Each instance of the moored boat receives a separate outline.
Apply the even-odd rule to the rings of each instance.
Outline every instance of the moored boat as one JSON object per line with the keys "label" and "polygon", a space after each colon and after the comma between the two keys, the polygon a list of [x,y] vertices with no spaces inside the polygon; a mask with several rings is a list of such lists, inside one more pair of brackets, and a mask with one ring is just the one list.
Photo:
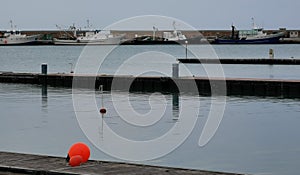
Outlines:
{"label": "moored boat", "polygon": [[134,38],[126,41],[121,44],[126,45],[146,45],[165,44],[188,44],[186,43],[193,44],[201,44],[206,42],[206,39],[202,36],[197,36],[192,38],[188,38],[180,31],[176,29],[175,21],[174,23],[173,21],[173,26],[174,30],[172,31],[168,31],[162,32],[162,36],[156,36],[156,34],[158,30],[159,29],[154,26],[153,28],[153,32],[152,36],[148,35],[141,36],[137,36]]}
{"label": "moored boat", "polygon": [[11,29],[4,32],[0,36],[0,45],[18,45],[29,44],[33,44],[39,39],[37,38],[41,35],[32,35],[28,36],[24,34],[21,34],[21,32],[17,30],[14,29],[12,21],[10,21],[11,25]]}
{"label": "moored boat", "polygon": [[264,32],[263,28],[256,27],[255,23],[253,21],[253,28],[250,30],[241,30],[237,31],[235,30],[235,26],[232,25],[232,30],[231,37],[229,38],[218,38],[213,42],[216,44],[275,44],[279,43],[279,41],[285,34],[284,32],[280,32],[272,34],[268,34]]}
{"label": "moored boat", "polygon": [[124,34],[115,36],[109,33],[104,33],[96,31],[87,31],[89,32],[85,32],[85,34],[81,36],[77,36],[69,39],[62,39],[54,38],[53,41],[55,45],[117,45],[121,43],[125,35]]}
{"label": "moored boat", "polygon": [[[117,45],[121,43],[125,36],[125,34],[116,35],[112,35],[110,31],[105,31],[93,30],[83,31],[77,30],[75,26],[74,25],[70,27],[70,29],[73,33],[73,35],[72,35],[67,38],[53,38],[53,43],[56,45]],[[71,35],[67,32],[66,33],[67,35]],[[88,29],[89,27],[89,20],[88,22]],[[80,31],[79,34],[76,32]]]}

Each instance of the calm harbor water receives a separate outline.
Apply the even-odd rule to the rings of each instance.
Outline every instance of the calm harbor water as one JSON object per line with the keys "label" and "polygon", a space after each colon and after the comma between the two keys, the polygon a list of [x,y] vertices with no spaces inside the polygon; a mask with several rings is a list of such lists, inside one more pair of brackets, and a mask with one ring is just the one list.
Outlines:
{"label": "calm harbor water", "polygon": [[[300,140],[298,136],[300,117],[299,99],[290,99],[226,96],[227,101],[223,119],[216,133],[210,142],[202,148],[197,145],[214,98],[188,94],[183,94],[177,97],[171,94],[156,94],[129,93],[129,102],[136,112],[147,115],[151,108],[149,101],[153,101],[156,106],[166,105],[164,114],[160,120],[148,127],[139,128],[124,122],[114,105],[114,100],[121,101],[125,99],[126,92],[115,92],[118,98],[113,100],[109,92],[104,92],[103,97],[104,104],[108,112],[103,119],[112,130],[126,138],[138,141],[152,139],[164,134],[174,125],[183,121],[178,116],[180,112],[179,106],[185,103],[199,110],[196,124],[187,140],[175,150],[163,157],[154,160],[137,163],[218,171],[258,174],[298,174],[300,159]],[[113,157],[96,148],[84,134],[77,121],[72,96],[72,89],[47,87],[47,94],[43,87],[35,85],[9,84],[0,83],[0,139],[0,151],[8,151],[60,156],[66,156],[67,151],[72,144],[79,141],[87,143],[91,148],[91,158],[99,160],[123,161]],[[16,47],[0,47],[0,71],[27,72],[40,72],[40,64],[46,62],[49,66],[49,72],[68,73],[71,69],[71,63],[75,64],[84,48],[80,46],[57,47],[51,46],[18,46]],[[140,72],[154,68],[171,75],[171,69],[172,63],[176,62],[175,58],[170,59],[170,55],[177,57],[185,57],[185,48],[180,46],[121,46],[111,53],[100,68],[99,73],[106,74],[119,74],[136,75]],[[300,45],[283,45],[223,46],[215,45],[214,49],[220,58],[267,58],[269,48],[275,49],[275,58],[300,58]],[[300,79],[300,66],[246,66],[228,65],[223,67],[227,77],[271,78]],[[191,65],[187,67],[194,75],[205,76],[205,72],[200,65]],[[86,90],[80,90],[81,94],[96,94],[97,107],[101,107],[101,94]],[[97,125],[100,134],[99,141],[106,142],[110,139],[104,138],[106,130],[102,130],[101,121]],[[134,59],[134,63],[128,62],[128,58],[136,56],[142,60]],[[127,64],[120,73],[116,71],[123,63]],[[199,51],[204,57],[211,56]],[[147,75],[156,75],[152,72],[146,72]],[[100,50],[107,46],[95,47]],[[161,147],[153,147],[152,150],[157,150]],[[80,112],[88,114],[89,110]],[[174,103],[174,99],[178,99],[178,103]],[[195,106],[199,101],[201,106]],[[123,111],[130,111],[124,107]],[[156,59],[157,56],[165,59]],[[186,74],[181,72],[182,77]],[[163,55],[157,52],[163,52]]]}
{"label": "calm harbor water", "polygon": [[[192,133],[184,143],[174,151],[164,157],[155,160],[139,163],[210,170],[260,174],[297,174],[300,160],[300,140],[298,135],[300,131],[299,100],[293,99],[260,98],[252,97],[228,97],[224,117],[216,134],[206,146],[202,147],[198,146],[199,137],[210,108],[211,97],[183,95],[179,99],[179,103],[194,103],[199,100],[201,105],[197,123]],[[7,84],[0,84],[0,104],[1,108],[0,139],[0,151],[6,151],[21,152],[48,155],[65,156],[69,146],[78,141],[85,142],[91,147],[92,159],[121,161],[96,149],[82,132],[77,122],[73,106],[71,89],[48,87],[48,93],[42,95],[42,87],[33,85]],[[104,102],[108,112],[104,119],[112,129],[130,139],[141,140],[147,140],[158,136],[164,133],[173,125],[181,120],[174,120],[178,111],[172,107],[172,94],[164,94],[167,105],[165,115],[158,123],[147,129],[129,128],[121,119],[113,106],[110,94],[106,92],[103,96]],[[149,109],[149,98],[154,99],[162,94],[130,94],[130,102],[137,112],[146,113]],[[96,99],[100,106],[100,94]],[[153,150],[161,149],[154,146]],[[82,92],[90,94],[88,90]],[[105,137],[100,140],[105,142]],[[121,98],[123,93],[119,92]],[[161,101],[154,101],[160,104]]]}
{"label": "calm harbor water", "polygon": [[[11,47],[0,47],[0,71],[27,72],[40,72],[40,65],[43,63],[48,63],[48,71],[51,73],[69,73],[75,66],[81,54],[85,47],[81,46],[13,46]],[[172,45],[152,46],[119,46],[112,51],[105,59],[99,71],[102,74],[117,74],[136,75],[145,70],[151,69],[162,70],[167,76],[171,76],[172,63],[176,63],[176,58],[186,58],[185,47]],[[300,45],[215,45],[211,46],[191,45],[189,47],[188,57],[213,58],[219,57],[220,59],[225,58],[268,58],[269,49],[272,48],[275,52],[275,58],[300,59]],[[223,65],[223,69],[226,77],[266,78],[283,79],[300,79],[300,70],[299,66],[284,66],[276,65],[272,66],[266,65]],[[201,76],[206,76],[205,69],[200,65],[186,65],[191,74],[182,70],[183,65],[180,65],[180,76],[186,76],[190,75]],[[109,46],[97,46],[93,49],[100,52]],[[126,61],[128,62],[122,72],[116,72]],[[148,72],[147,75],[158,75]],[[205,65],[209,69],[211,65]],[[131,59],[135,61],[130,62]]]}

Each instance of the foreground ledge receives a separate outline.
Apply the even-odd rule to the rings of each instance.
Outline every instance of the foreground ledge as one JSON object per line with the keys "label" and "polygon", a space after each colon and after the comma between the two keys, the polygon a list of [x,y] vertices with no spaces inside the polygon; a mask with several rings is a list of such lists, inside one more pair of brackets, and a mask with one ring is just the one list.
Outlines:
{"label": "foreground ledge", "polygon": [[195,170],[176,168],[166,167],[152,166],[136,164],[125,163],[121,163],[102,161],[96,161],[92,160],[80,166],[76,167],[71,167],[66,163],[65,158],[48,156],[25,154],[4,152],[0,152],[0,174],[4,173],[5,174],[15,173],[16,174],[31,174],[52,175],[56,174],[61,175],[88,174],[95,174],[93,175],[102,174],[120,174],[124,175],[141,174],[158,174],[162,175],[177,174],[184,174],[188,175],[192,174],[203,175],[239,175],[233,173],[213,172],[209,171]]}

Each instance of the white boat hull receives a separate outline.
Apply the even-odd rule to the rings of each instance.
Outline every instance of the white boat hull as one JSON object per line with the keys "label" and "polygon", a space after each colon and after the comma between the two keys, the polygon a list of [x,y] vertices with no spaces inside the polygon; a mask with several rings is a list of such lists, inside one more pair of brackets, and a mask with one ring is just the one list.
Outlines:
{"label": "white boat hull", "polygon": [[74,40],[58,39],[54,38],[53,41],[55,45],[117,45],[121,43],[123,38],[123,36],[114,36],[116,37],[101,39],[93,39],[89,40],[79,39]]}
{"label": "white boat hull", "polygon": [[39,36],[40,35],[25,36],[24,34],[23,36],[19,36],[15,37],[0,38],[0,45],[16,45],[27,44],[36,42]]}

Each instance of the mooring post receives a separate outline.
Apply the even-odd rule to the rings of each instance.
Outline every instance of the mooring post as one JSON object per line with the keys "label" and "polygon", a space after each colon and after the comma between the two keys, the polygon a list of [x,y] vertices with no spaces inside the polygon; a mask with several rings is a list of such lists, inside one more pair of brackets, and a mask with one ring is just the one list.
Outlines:
{"label": "mooring post", "polygon": [[47,63],[42,63],[41,68],[41,72],[43,75],[47,75]]}
{"label": "mooring post", "polygon": [[[46,87],[47,85],[47,75],[46,77],[47,73],[47,63],[42,63],[41,66],[41,75],[42,75],[39,80],[44,88],[45,85]],[[42,91],[43,93],[43,90]]]}
{"label": "mooring post", "polygon": [[270,59],[274,59],[274,50],[273,49],[269,49],[269,57]]}
{"label": "mooring post", "polygon": [[188,41],[186,39],[185,44],[185,54],[187,60],[188,57]]}
{"label": "mooring post", "polygon": [[178,78],[179,76],[179,64],[178,63],[174,63],[173,65],[172,63],[172,77],[174,78]]}

